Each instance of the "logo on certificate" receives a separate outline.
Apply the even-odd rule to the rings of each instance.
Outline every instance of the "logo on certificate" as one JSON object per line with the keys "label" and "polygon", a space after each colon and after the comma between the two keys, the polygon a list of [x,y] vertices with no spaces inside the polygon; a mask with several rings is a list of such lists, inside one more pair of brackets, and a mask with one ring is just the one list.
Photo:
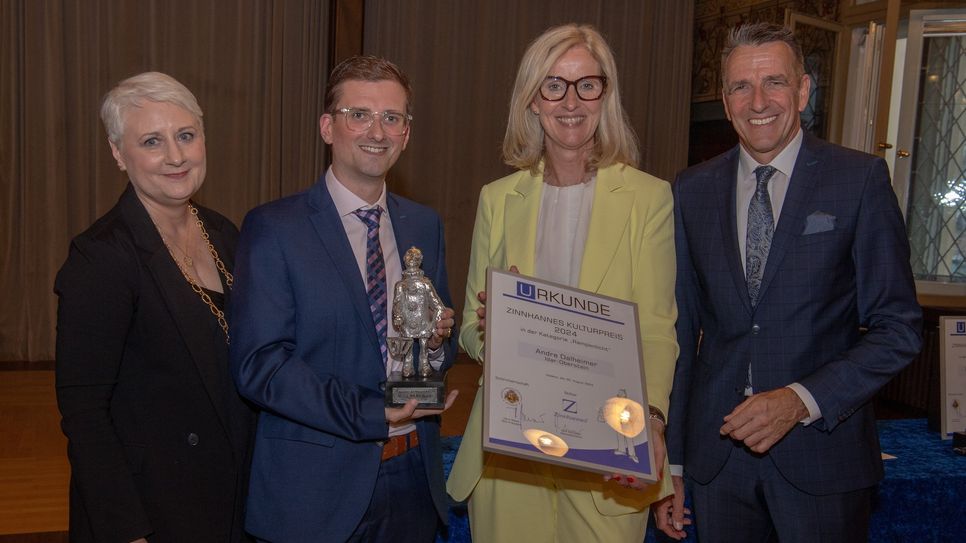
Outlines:
{"label": "logo on certificate", "polygon": [[[966,334],[966,321],[956,321],[956,333],[959,334]],[[519,290],[519,285],[518,288]]]}
{"label": "logo on certificate", "polygon": [[517,295],[523,298],[532,299],[536,299],[536,287],[532,284],[520,281],[517,281],[516,289]]}

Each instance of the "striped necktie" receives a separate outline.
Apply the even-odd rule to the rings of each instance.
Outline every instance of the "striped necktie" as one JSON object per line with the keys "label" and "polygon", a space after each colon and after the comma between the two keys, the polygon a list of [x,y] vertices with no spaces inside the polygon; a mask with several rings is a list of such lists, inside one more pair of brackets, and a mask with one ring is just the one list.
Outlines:
{"label": "striped necktie", "polygon": [[383,210],[378,207],[369,209],[359,209],[353,212],[367,227],[366,266],[366,284],[369,306],[378,339],[384,365],[387,359],[387,303],[386,272],[383,254],[379,238],[379,221]]}

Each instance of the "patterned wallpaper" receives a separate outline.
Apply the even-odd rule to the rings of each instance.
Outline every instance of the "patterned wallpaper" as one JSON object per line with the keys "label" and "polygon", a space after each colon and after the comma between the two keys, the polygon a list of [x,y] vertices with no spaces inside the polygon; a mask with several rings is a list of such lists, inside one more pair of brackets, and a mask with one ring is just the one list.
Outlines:
{"label": "patterned wallpaper", "polygon": [[716,101],[720,96],[720,52],[729,29],[744,22],[770,21],[780,24],[784,22],[786,10],[833,21],[838,19],[838,0],[696,0],[695,7],[694,52],[692,78],[692,102]]}

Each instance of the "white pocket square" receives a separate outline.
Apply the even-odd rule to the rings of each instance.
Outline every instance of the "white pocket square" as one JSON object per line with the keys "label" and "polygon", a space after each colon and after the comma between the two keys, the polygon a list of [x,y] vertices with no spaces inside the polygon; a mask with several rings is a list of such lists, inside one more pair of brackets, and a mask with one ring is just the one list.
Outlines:
{"label": "white pocket square", "polygon": [[822,211],[817,211],[807,216],[806,221],[805,228],[801,235],[809,235],[834,230],[835,226],[836,217]]}

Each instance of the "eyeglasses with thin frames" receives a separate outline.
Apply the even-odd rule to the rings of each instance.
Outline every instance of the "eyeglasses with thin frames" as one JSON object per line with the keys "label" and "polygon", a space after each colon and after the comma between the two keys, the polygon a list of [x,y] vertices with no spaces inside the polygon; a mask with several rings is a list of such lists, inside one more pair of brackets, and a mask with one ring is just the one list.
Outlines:
{"label": "eyeglasses with thin frames", "polygon": [[573,86],[579,98],[585,101],[595,101],[601,98],[606,88],[606,76],[586,76],[574,81],[569,80],[558,76],[548,76],[541,85],[540,90],[540,95],[544,100],[553,102],[562,100],[565,96],[570,86]]}
{"label": "eyeglasses with thin frames", "polygon": [[378,118],[382,129],[385,133],[394,136],[400,136],[405,134],[408,130],[413,117],[408,114],[390,110],[379,112],[372,112],[368,110],[359,108],[344,107],[337,110],[333,113],[340,113],[344,115],[348,129],[357,132],[364,132],[370,129],[375,119]]}

